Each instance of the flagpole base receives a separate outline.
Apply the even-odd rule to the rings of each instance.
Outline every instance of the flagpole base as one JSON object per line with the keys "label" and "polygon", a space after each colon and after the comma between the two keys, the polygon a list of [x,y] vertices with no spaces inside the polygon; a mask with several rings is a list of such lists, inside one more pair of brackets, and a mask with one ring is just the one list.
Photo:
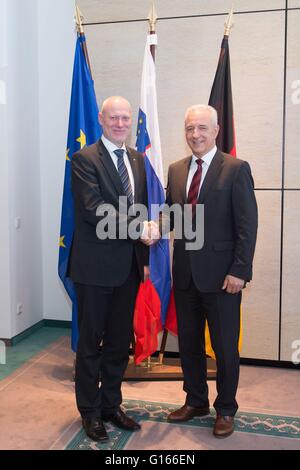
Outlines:
{"label": "flagpole base", "polygon": [[[126,381],[170,381],[183,380],[183,373],[181,367],[180,358],[168,358],[164,357],[162,365],[157,357],[152,357],[151,359],[150,366],[148,359],[139,365],[135,365],[134,362],[133,357],[130,357],[129,363],[126,370],[123,380]],[[216,380],[216,363],[212,358],[207,358],[207,376],[208,380]]]}

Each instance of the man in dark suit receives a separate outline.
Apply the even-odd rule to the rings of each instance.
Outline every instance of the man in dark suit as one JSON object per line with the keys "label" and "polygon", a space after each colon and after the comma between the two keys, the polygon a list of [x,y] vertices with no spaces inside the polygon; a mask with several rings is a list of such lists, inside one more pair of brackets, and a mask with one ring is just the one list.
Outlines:
{"label": "man in dark suit", "polygon": [[205,105],[196,105],[187,110],[185,121],[186,141],[194,154],[171,165],[169,169],[167,195],[167,206],[178,203],[181,207],[191,203],[193,215],[198,204],[204,204],[204,221],[192,220],[193,227],[200,223],[204,224],[204,243],[201,249],[187,249],[186,239],[175,239],[173,261],[173,278],[178,327],[179,348],[184,376],[184,389],[187,393],[185,405],[168,416],[169,422],[184,422],[196,416],[204,416],[209,414],[209,407],[205,345],[205,320],[208,321],[212,345],[216,356],[217,368],[217,397],[214,403],[217,415],[214,428],[214,435],[221,438],[229,436],[234,431],[234,416],[238,408],[236,397],[239,375],[239,358],[238,343],[240,327],[241,290],[252,277],[252,263],[256,241],[257,223],[257,207],[253,187],[253,181],[249,164],[219,151],[216,146],[216,139],[219,129],[216,109]]}
{"label": "man in dark suit", "polygon": [[[132,334],[134,305],[139,284],[147,272],[148,258],[148,222],[144,223],[143,239],[134,240],[129,238],[120,237],[118,230],[104,238],[98,232],[99,222],[103,221],[104,214],[99,215],[105,204],[109,204],[115,211],[115,221],[127,226],[135,219],[127,215],[127,208],[119,205],[120,195],[130,205],[140,203],[147,205],[147,187],[143,156],[124,144],[131,130],[132,114],[130,103],[122,97],[111,97],[104,101],[99,117],[103,130],[103,136],[98,142],[74,154],[72,161],[72,186],[75,215],[75,230],[70,261],[70,274],[75,286],[78,303],[78,320],[79,336],[76,360],[75,383],[77,406],[82,418],[83,426],[88,436],[97,441],[107,440],[107,436],[103,421],[110,421],[118,427],[133,431],[138,430],[140,425],[127,416],[120,407],[122,401],[121,383],[128,361],[128,353]],[[101,386],[99,389],[99,373],[101,373]]]}

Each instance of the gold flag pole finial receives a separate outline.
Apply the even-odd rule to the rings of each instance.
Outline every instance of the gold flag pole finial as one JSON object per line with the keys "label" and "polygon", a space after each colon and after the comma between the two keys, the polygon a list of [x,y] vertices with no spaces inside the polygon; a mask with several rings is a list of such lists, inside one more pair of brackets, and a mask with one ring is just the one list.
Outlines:
{"label": "gold flag pole finial", "polygon": [[[83,26],[82,21],[84,18],[84,17],[80,10],[78,6],[76,4],[76,14],[75,18],[77,27],[78,35],[80,36],[84,36],[84,30]],[[83,52],[92,78],[92,72],[90,63],[89,58],[86,42],[84,41],[82,44]]]}
{"label": "gold flag pole finial", "polygon": [[154,3],[153,3],[149,13],[148,19],[149,21],[149,26],[150,32],[155,32],[156,30],[156,25],[158,17],[156,11]]}
{"label": "gold flag pole finial", "polygon": [[79,34],[84,34],[84,31],[82,23],[83,18],[84,18],[78,6],[76,4],[76,14],[75,18],[78,31]]}
{"label": "gold flag pole finial", "polygon": [[232,6],[228,16],[227,21],[225,24],[225,30],[224,35],[229,37],[230,33],[231,30],[234,24],[233,20],[234,8],[232,4]]}

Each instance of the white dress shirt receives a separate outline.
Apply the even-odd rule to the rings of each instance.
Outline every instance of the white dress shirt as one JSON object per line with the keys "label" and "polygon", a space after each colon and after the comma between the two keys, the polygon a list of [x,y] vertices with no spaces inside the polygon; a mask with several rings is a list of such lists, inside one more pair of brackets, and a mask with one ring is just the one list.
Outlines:
{"label": "white dress shirt", "polygon": [[[114,151],[120,149],[120,148],[110,141],[103,135],[102,135],[101,139],[104,145],[108,151],[117,170],[118,172],[118,158]],[[133,197],[134,198],[135,191],[134,180],[132,169],[129,160],[125,145],[124,143],[122,147],[121,147],[124,151],[124,162],[127,169],[131,185]]]}
{"label": "white dress shirt", "polygon": [[[217,151],[217,147],[215,145],[213,149],[212,149],[206,154],[201,158],[202,162],[202,174],[199,189],[198,195],[199,197],[200,190],[212,160],[215,155]],[[192,155],[192,160],[191,162],[187,180],[186,191],[187,198],[188,196],[189,189],[194,175],[198,168],[198,164],[195,162],[199,159],[194,155]]]}

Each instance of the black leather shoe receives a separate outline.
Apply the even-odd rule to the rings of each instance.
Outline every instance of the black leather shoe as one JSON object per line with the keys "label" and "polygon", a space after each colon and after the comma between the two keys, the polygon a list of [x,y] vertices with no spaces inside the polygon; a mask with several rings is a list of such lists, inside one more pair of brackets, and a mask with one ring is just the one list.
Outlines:
{"label": "black leather shoe", "polygon": [[88,437],[95,441],[106,441],[109,439],[106,430],[102,421],[101,418],[83,418],[82,420],[82,424]]}
{"label": "black leather shoe", "polygon": [[168,421],[172,423],[183,422],[187,421],[195,417],[201,417],[209,415],[210,413],[209,407],[193,407],[186,404],[182,406],[182,407],[175,411],[170,413],[167,419]]}
{"label": "black leather shoe", "polygon": [[129,417],[123,412],[121,408],[118,408],[114,413],[114,414],[109,415],[105,415],[105,412],[102,417],[105,422],[109,421],[119,428],[131,431],[136,431],[140,429],[141,427],[139,424]]}

